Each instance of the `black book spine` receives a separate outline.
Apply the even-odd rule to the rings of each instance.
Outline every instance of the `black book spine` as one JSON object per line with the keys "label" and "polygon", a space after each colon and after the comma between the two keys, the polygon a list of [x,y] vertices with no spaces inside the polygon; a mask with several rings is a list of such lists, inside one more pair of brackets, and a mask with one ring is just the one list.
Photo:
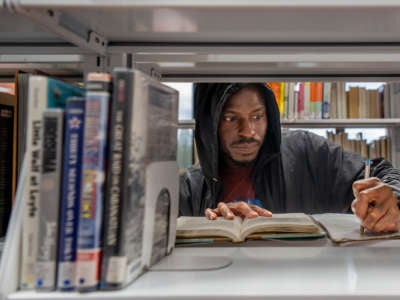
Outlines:
{"label": "black book spine", "polygon": [[123,214],[125,197],[124,192],[125,188],[124,181],[127,157],[126,157],[129,144],[127,139],[130,121],[132,114],[132,88],[133,74],[131,70],[123,69],[116,69],[113,75],[114,85],[114,90],[111,111],[108,160],[107,181],[104,204],[103,253],[101,279],[100,287],[103,289],[117,289],[122,287],[125,280],[127,263],[123,233]]}
{"label": "black book spine", "polygon": [[0,104],[0,237],[4,237],[6,233],[10,215],[12,202],[12,196],[13,152],[13,139],[14,107]]}

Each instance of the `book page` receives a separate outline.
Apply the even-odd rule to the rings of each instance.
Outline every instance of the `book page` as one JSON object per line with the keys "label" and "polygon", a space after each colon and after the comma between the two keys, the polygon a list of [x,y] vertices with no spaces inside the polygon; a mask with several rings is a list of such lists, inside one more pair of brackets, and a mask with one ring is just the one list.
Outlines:
{"label": "book page", "polygon": [[285,214],[273,214],[272,217],[264,217],[260,216],[256,218],[250,219],[245,219],[243,222],[241,235],[244,237],[248,236],[249,234],[260,233],[317,233],[321,231],[318,225],[307,215],[303,213],[287,213]]}
{"label": "book page", "polygon": [[242,220],[240,217],[236,217],[232,220],[228,220],[220,217],[215,220],[209,220],[205,217],[192,217],[182,216],[177,219],[177,238],[212,237],[225,237],[230,239],[236,242],[240,241],[240,231]]}
{"label": "book page", "polygon": [[384,233],[375,233],[366,231],[364,234],[360,234],[360,221],[356,216],[352,214],[326,213],[322,214],[315,214],[311,217],[324,227],[328,234],[328,236],[333,242],[338,243],[344,243],[349,242],[369,240],[390,239],[400,238],[400,232]]}

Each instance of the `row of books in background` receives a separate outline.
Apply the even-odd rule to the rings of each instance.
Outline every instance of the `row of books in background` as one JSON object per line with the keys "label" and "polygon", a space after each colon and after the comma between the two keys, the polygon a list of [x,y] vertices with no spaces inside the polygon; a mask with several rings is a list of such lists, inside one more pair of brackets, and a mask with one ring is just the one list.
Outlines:
{"label": "row of books in background", "polygon": [[28,184],[24,187],[24,208],[22,230],[22,245],[20,265],[20,289],[92,291],[98,289],[117,289],[127,285],[160,259],[172,251],[175,242],[176,224],[178,209],[178,168],[176,163],[178,94],[175,90],[160,83],[136,70],[124,69],[115,69],[112,74],[102,73],[89,73],[85,83],[85,89],[51,78],[33,75],[29,76],[26,156]]}
{"label": "row of books in background", "polygon": [[353,86],[346,90],[345,82],[267,82],[273,91],[281,113],[281,119],[293,120],[297,119],[301,120],[324,119],[337,119],[378,118],[391,118],[400,117],[400,83],[393,82],[382,85],[379,89],[368,89],[364,87]]}
{"label": "row of books in background", "polygon": [[392,156],[391,153],[391,141],[390,137],[382,137],[377,140],[374,140],[368,143],[363,137],[360,131],[355,139],[350,139],[347,133],[343,131],[335,132],[331,131],[327,131],[327,138],[331,141],[338,145],[342,146],[345,150],[357,153],[363,157],[373,159],[382,157],[390,161]]}

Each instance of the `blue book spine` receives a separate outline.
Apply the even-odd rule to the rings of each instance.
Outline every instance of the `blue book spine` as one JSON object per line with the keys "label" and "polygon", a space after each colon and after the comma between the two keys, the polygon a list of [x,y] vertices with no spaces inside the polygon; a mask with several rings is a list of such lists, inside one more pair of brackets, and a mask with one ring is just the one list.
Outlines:
{"label": "blue book spine", "polygon": [[107,149],[108,122],[110,95],[108,91],[108,87],[111,81],[111,75],[102,73],[94,73],[93,76],[88,76],[85,112],[85,123],[82,168],[82,184],[78,238],[76,281],[78,291],[89,291],[96,290],[99,285],[101,260],[102,235],[102,220],[105,179],[105,172]]}
{"label": "blue book spine", "polygon": [[83,145],[84,121],[85,103],[84,98],[73,97],[68,99],[66,107],[64,142],[63,174],[60,210],[59,250],[58,253],[58,265],[57,288],[64,291],[75,289],[75,272],[79,211],[81,188],[82,149]]}

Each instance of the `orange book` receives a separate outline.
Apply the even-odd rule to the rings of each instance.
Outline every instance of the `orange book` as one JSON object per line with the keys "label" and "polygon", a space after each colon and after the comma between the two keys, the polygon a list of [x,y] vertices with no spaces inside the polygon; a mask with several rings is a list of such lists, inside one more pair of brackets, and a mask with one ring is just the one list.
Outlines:
{"label": "orange book", "polygon": [[323,89],[323,82],[311,82],[310,85],[310,109],[311,115],[315,118],[321,118],[322,109]]}
{"label": "orange book", "polygon": [[1,84],[0,82],[0,92],[9,93],[7,94],[15,95],[15,84],[14,82],[10,83],[6,83],[2,82]]}
{"label": "orange book", "polygon": [[267,82],[267,84],[271,89],[273,92],[278,106],[280,111],[281,111],[282,106],[281,101],[281,95],[283,95],[283,94],[281,90],[281,82]]}

